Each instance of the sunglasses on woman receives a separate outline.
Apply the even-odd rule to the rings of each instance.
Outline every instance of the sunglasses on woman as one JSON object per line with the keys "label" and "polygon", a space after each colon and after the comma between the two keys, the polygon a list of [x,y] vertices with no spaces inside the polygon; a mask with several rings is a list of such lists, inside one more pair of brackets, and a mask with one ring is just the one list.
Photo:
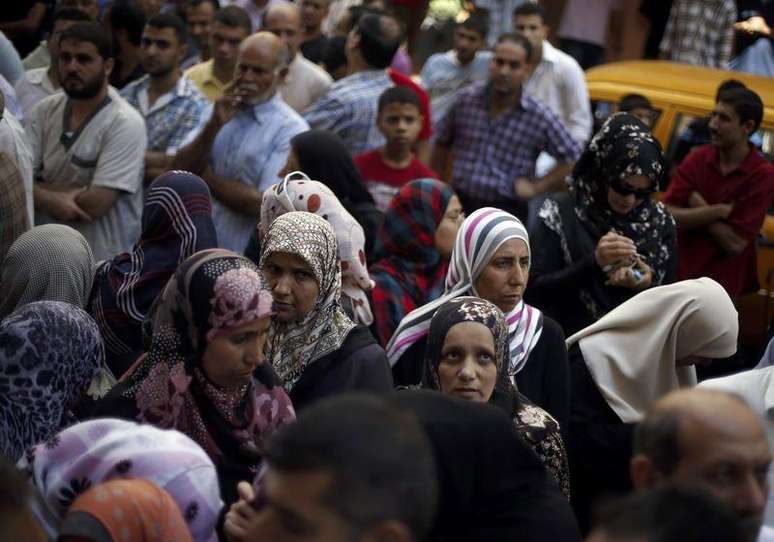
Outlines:
{"label": "sunglasses on woman", "polygon": [[622,196],[634,195],[636,199],[646,199],[656,192],[656,186],[654,185],[644,188],[634,188],[624,183],[623,180],[615,179],[609,184],[614,191]]}

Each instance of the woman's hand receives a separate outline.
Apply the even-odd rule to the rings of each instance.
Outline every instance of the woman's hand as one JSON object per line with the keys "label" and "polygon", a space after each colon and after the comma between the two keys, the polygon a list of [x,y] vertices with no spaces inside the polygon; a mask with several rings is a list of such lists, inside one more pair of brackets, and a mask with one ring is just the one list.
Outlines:
{"label": "woman's hand", "polygon": [[631,239],[611,231],[601,237],[598,243],[594,254],[595,260],[599,266],[603,269],[608,266],[620,262],[630,262],[636,257],[636,245]]}
{"label": "woman's hand", "polygon": [[239,500],[230,507],[229,512],[225,515],[224,530],[228,542],[248,542],[252,540],[250,533],[260,513],[251,504],[255,498],[255,493],[250,483],[242,481],[238,484],[237,489],[239,496]]}
{"label": "woman's hand", "polygon": [[637,258],[635,265],[631,267],[622,267],[615,270],[609,277],[608,284],[632,289],[641,290],[648,288],[652,284],[653,278],[653,273],[650,267],[645,264],[641,259]]}

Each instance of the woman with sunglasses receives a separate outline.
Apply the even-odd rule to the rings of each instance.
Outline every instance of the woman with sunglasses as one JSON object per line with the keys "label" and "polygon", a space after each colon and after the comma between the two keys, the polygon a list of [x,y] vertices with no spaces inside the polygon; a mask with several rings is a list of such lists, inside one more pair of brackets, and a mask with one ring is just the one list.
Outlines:
{"label": "woman with sunglasses", "polygon": [[605,314],[642,290],[675,281],[677,263],[675,222],[662,204],[653,200],[652,195],[658,188],[666,168],[661,146],[646,126],[632,115],[620,113],[609,118],[591,141],[576,165],[567,192],[554,194],[545,202],[539,213],[540,220],[532,235],[534,250],[531,283],[525,301],[538,307],[561,324],[566,335],[570,335],[595,322]]}

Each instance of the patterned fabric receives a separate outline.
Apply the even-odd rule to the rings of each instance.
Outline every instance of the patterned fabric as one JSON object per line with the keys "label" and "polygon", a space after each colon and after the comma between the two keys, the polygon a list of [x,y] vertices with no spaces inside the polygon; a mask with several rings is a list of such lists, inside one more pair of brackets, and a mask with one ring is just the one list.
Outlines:
{"label": "patterned fabric", "polygon": [[12,156],[4,151],[0,151],[0,193],[4,194],[0,202],[0,263],[4,260],[7,252],[16,239],[30,228],[30,224],[27,214],[27,200],[24,183],[19,168]]}
{"label": "patterned fabric", "polygon": [[[661,285],[666,275],[671,257],[669,247],[662,242],[667,231],[674,231],[675,226],[674,219],[662,204],[646,197],[626,215],[621,215],[610,209],[607,203],[607,193],[611,185],[632,176],[643,176],[652,181],[654,189],[658,187],[665,173],[666,166],[660,145],[647,127],[634,117],[625,113],[619,113],[610,117],[591,141],[576,165],[571,179],[570,190],[577,218],[596,241],[611,230],[631,239],[636,245],[639,256],[653,270],[653,285]],[[567,235],[559,208],[555,201],[548,198],[541,209],[539,215],[547,226],[559,236],[564,260],[568,266],[573,262],[567,240]],[[580,297],[593,316],[598,319],[603,313],[586,290],[580,288]]]}
{"label": "patterned fabric", "polygon": [[436,142],[446,147],[453,147],[454,153],[452,184],[457,191],[482,201],[515,200],[514,183],[515,178],[524,177],[531,178],[535,176],[535,161],[543,150],[562,163],[574,162],[580,154],[581,149],[558,118],[545,106],[523,92],[518,106],[492,119],[489,110],[489,86],[485,83],[476,83],[461,92],[457,100],[439,126]]}
{"label": "patterned fabric", "polygon": [[312,269],[319,291],[314,307],[301,321],[284,323],[274,320],[269,331],[268,355],[285,388],[290,392],[307,367],[324,356],[339,349],[350,332],[356,324],[346,316],[340,304],[340,293],[342,282],[336,238],[331,225],[324,219],[314,214],[297,211],[284,214],[275,219],[264,237],[260,265],[263,270],[269,256],[277,251],[298,256]]}
{"label": "patterned fabric", "polygon": [[424,179],[411,182],[403,186],[395,197],[387,210],[377,242],[377,263],[371,266],[371,275],[376,284],[373,294],[373,302],[378,335],[381,344],[387,344],[404,316],[416,308],[441,296],[448,263],[441,256],[435,247],[435,232],[454,193],[446,183],[432,179]]}
{"label": "patterned fabric", "polygon": [[263,193],[260,222],[259,227],[266,230],[277,217],[288,212],[299,211],[307,211],[321,216],[330,223],[335,231],[342,271],[341,302],[343,307],[352,309],[346,313],[354,315],[354,321],[368,326],[372,324],[373,317],[368,299],[365,292],[372,289],[374,284],[368,273],[364,249],[365,243],[365,236],[362,226],[350,215],[330,189],[323,183],[311,180],[303,173],[294,172],[303,176],[303,179],[289,180],[294,174],[288,175],[283,182],[275,185]]}
{"label": "patterned fabric", "polygon": [[138,479],[149,480],[171,495],[182,515],[195,542],[216,542],[215,526],[222,505],[216,470],[211,459],[195,442],[185,435],[175,430],[164,430],[148,425],[113,419],[99,419],[73,425],[47,441],[27,451],[18,466],[29,474],[32,483],[45,503],[48,512],[57,520],[61,520],[77,497],[93,486],[115,479]]}
{"label": "patterned fabric", "polygon": [[110,542],[164,542],[168,541],[181,542],[190,542],[192,539],[181,513],[172,497],[165,491],[148,480],[134,479],[130,480],[112,480],[93,487],[78,497],[69,509],[59,533],[60,537],[73,537],[94,540],[93,533],[105,530],[110,537]]}
{"label": "patterned fabric", "polygon": [[674,0],[667,25],[659,49],[672,61],[688,63],[693,65],[727,69],[733,50],[734,26],[737,16],[736,6],[734,0]]}
{"label": "patterned fabric", "polygon": [[142,220],[142,232],[140,238],[130,251],[119,255],[100,266],[96,274],[88,306],[98,325],[105,341],[107,361],[118,376],[143,352],[142,323],[148,314],[151,306],[179,265],[195,252],[217,247],[217,235],[212,221],[210,195],[207,185],[198,177],[190,173],[174,171],[165,173],[156,179],[147,190]]}
{"label": "patterned fabric", "polygon": [[67,303],[54,301],[41,301],[24,305],[0,323],[0,455],[16,462],[27,448],[49,438],[62,428],[74,421],[69,409],[86,391],[93,378],[98,374],[103,362],[103,349],[97,325],[83,310]]}
{"label": "patterned fabric", "polygon": [[65,225],[46,225],[33,228],[22,235],[14,242],[3,261],[0,282],[3,286],[3,300],[0,304],[0,318],[4,318],[20,306],[35,301],[47,300],[68,302],[83,309],[86,305],[94,277],[94,260],[91,249],[85,238],[79,232]]}
{"label": "patterned fabric", "polygon": [[345,143],[353,156],[383,145],[385,140],[377,126],[378,100],[383,91],[394,85],[384,70],[367,70],[349,76],[337,81],[329,88],[328,92],[307,110],[304,115],[311,128],[331,131],[339,136]]}
{"label": "patterned fabric", "polygon": [[[513,215],[494,208],[483,208],[467,217],[458,231],[446,280],[446,293],[441,297],[413,311],[403,319],[386,349],[389,361],[393,366],[408,348],[428,334],[431,319],[437,309],[456,297],[467,294],[477,295],[475,284],[478,278],[502,244],[511,239],[523,240],[530,251],[528,234],[523,224]],[[509,375],[513,376],[523,368],[541,336],[543,327],[543,315],[538,309],[526,304],[522,300],[505,316],[508,329],[510,361],[508,368]]]}
{"label": "patterned fabric", "polygon": [[[279,386],[254,380],[230,389],[218,387],[208,380],[201,368],[201,359],[208,343],[220,335],[245,324],[271,315],[271,295],[264,287],[258,271],[249,260],[228,251],[216,249],[198,252],[182,263],[163,291],[154,315],[152,340],[148,355],[134,367],[121,385],[122,396],[136,401],[139,421],[165,428],[175,428],[190,436],[220,465],[223,455],[236,452],[257,469],[265,439],[273,430],[295,418],[289,398]],[[220,440],[213,435],[224,435]]]}
{"label": "patterned fabric", "polygon": [[157,98],[153,105],[149,104],[148,92],[150,85],[150,76],[146,75],[140,79],[131,83],[122,89],[120,94],[143,115],[146,124],[148,137],[148,150],[167,152],[177,150],[189,132],[193,130],[199,123],[202,113],[208,102],[206,98],[189,78],[181,75],[176,86],[170,92]]}

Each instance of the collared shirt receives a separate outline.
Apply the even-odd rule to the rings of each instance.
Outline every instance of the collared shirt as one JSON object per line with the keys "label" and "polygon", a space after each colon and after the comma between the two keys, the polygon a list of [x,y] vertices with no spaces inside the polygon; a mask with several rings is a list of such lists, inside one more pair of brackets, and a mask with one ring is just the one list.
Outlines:
{"label": "collared shirt", "polygon": [[51,61],[50,54],[45,40],[38,45],[39,46],[23,59],[22,63],[25,70],[29,70],[39,68],[49,68]]}
{"label": "collared shirt", "polygon": [[694,150],[686,156],[671,181],[663,200],[664,204],[687,208],[691,193],[697,191],[710,205],[734,202],[730,216],[723,221],[730,225],[737,235],[748,241],[748,245],[740,255],[727,254],[714,240],[704,227],[687,230],[678,227],[678,275],[681,280],[708,276],[723,285],[731,296],[757,289],[757,269],[756,238],[774,196],[774,168],[759,151],[749,144],[750,152],[738,168],[724,175],[720,171],[718,150],[712,145],[705,145]]}
{"label": "collared shirt", "polygon": [[20,104],[25,116],[29,115],[34,107],[45,98],[57,92],[59,89],[55,88],[47,72],[49,68],[38,68],[26,71],[16,84],[15,89]]}
{"label": "collared shirt", "polygon": [[543,41],[543,57],[525,84],[524,91],[548,107],[563,123],[575,140],[582,145],[591,137],[592,119],[588,93],[583,70],[575,59],[552,46],[548,41]]}
{"label": "collared shirt", "polygon": [[289,66],[287,74],[279,88],[281,94],[286,103],[298,112],[302,112],[324,95],[333,83],[332,79],[326,71],[311,62],[298,52]]}
{"label": "collared shirt", "polygon": [[459,92],[472,82],[484,82],[488,80],[492,53],[488,51],[479,51],[471,62],[464,66],[460,64],[455,51],[451,50],[446,52],[432,55],[427,61],[422,69],[421,76],[422,85],[426,88],[430,98],[434,129],[437,130],[441,121],[456,100]]}
{"label": "collared shirt", "polygon": [[485,83],[475,83],[462,91],[439,128],[437,139],[438,144],[454,149],[453,186],[467,195],[483,201],[515,200],[514,181],[520,177],[534,177],[535,163],[539,154],[544,151],[563,163],[574,162],[580,154],[581,149],[558,118],[545,106],[523,93],[517,106],[492,119],[489,109],[489,86]]}
{"label": "collared shirt", "polygon": [[148,149],[174,154],[189,132],[198,126],[203,110],[208,104],[207,100],[190,79],[184,76],[180,77],[174,88],[165,94],[158,97],[152,106],[149,105],[148,93],[150,85],[150,77],[146,75],[139,80],[128,85],[121,93],[128,103],[137,109],[145,119],[148,137]]}
{"label": "collared shirt", "polygon": [[193,66],[184,72],[185,77],[189,78],[199,89],[204,96],[212,103],[222,96],[228,82],[221,82],[214,74],[214,58]]}
{"label": "collared shirt", "polygon": [[[239,113],[220,129],[212,144],[210,155],[210,165],[217,176],[241,182],[262,192],[279,181],[278,173],[284,167],[290,147],[290,139],[309,128],[305,120],[285,103],[278,93],[267,101]],[[215,199],[213,203],[213,219],[217,230],[220,247],[243,254],[258,218],[236,212]],[[213,107],[210,103],[204,111],[199,127],[190,133],[183,146],[192,141],[211,118]]]}
{"label": "collared shirt", "polygon": [[669,19],[660,46],[660,51],[673,61],[695,65],[726,69],[732,54],[734,34],[734,26],[737,14],[734,0],[675,0],[672,6]]}

